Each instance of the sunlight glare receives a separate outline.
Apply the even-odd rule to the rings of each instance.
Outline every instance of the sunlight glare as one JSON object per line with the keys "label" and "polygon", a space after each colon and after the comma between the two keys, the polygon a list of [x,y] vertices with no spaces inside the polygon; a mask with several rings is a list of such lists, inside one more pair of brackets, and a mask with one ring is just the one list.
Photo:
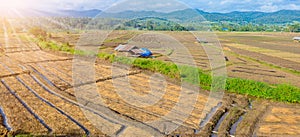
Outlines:
{"label": "sunlight glare", "polygon": [[0,7],[3,11],[3,9],[16,8],[26,8],[27,6],[27,2],[29,1],[23,0],[0,0]]}

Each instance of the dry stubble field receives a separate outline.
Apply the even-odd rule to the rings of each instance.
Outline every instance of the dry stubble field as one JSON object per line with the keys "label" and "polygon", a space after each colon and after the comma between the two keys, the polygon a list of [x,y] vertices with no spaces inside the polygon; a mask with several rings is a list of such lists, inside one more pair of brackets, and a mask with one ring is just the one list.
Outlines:
{"label": "dry stubble field", "polygon": [[[73,84],[72,75],[72,62],[73,56],[65,54],[42,50],[35,44],[27,40],[21,39],[8,20],[2,20],[0,31],[0,66],[1,70],[0,75],[1,80],[0,87],[1,98],[0,102],[1,120],[0,130],[2,135],[14,135],[25,134],[38,135],[101,136],[113,135],[130,136],[141,134],[148,136],[152,133],[165,136],[227,136],[231,135],[240,136],[299,136],[300,120],[300,114],[296,112],[300,104],[288,104],[269,101],[233,94],[226,94],[220,106],[208,114],[215,112],[205,124],[201,126],[202,113],[208,97],[208,92],[200,90],[197,102],[193,104],[186,100],[186,105],[195,105],[194,109],[188,119],[174,132],[166,134],[164,127],[155,126],[148,123],[165,115],[171,110],[174,114],[185,115],[185,111],[181,109],[172,110],[179,99],[181,87],[179,82],[175,82],[167,78],[166,89],[161,99],[157,94],[162,90],[160,84],[161,79],[154,78],[154,83],[150,88],[149,80],[153,73],[137,69],[126,71],[120,66],[116,66],[122,73],[112,73],[112,64],[99,60],[95,63],[96,74],[95,79],[97,87],[105,105],[97,104],[91,100],[95,99],[92,92],[90,97],[88,91],[84,91],[86,96],[82,96],[78,102],[73,88],[79,86]],[[256,59],[256,54],[262,54],[271,58],[290,52],[297,55],[297,50],[287,51],[282,51],[272,47],[257,47],[282,52],[272,56],[267,53],[248,51],[241,47],[234,46],[236,43],[249,46],[260,45],[266,36],[262,35],[262,40],[248,43],[241,40],[256,34],[250,33],[234,42],[234,38],[243,34],[235,33],[231,34],[219,33],[220,40],[227,47],[225,53],[229,60],[227,65],[229,76],[245,78],[272,83],[290,83],[299,87],[299,76],[282,70],[273,68],[232,53],[236,53]],[[196,65],[205,70],[210,70],[208,57],[202,48],[195,50],[194,46],[200,46],[188,32],[161,32],[173,37],[185,45],[196,59]],[[149,95],[153,99],[160,100],[152,106],[142,107],[125,102],[116,92],[116,87],[128,86],[128,81],[124,81],[124,76],[128,76],[131,89],[138,95]],[[111,33],[112,39],[104,50],[108,52],[112,52],[113,47],[135,36],[132,32],[116,32]],[[113,112],[115,116],[128,120],[130,124],[108,121],[109,117],[101,109],[106,107]],[[104,131],[99,130],[99,125],[92,123],[86,116],[87,112],[94,119],[113,127]],[[180,63],[185,64],[179,60],[186,56],[180,53],[180,48],[174,50],[171,55]],[[193,88],[184,88],[184,92],[194,95]],[[179,125],[180,121],[174,120],[170,121],[173,125]],[[279,46],[286,46],[290,44],[278,42]],[[167,56],[158,59],[169,61]],[[151,89],[158,92],[156,95],[150,92]],[[154,50],[162,50],[155,47],[148,47]],[[273,63],[272,60],[262,60],[266,62]],[[56,34],[61,37],[67,34]],[[151,38],[156,37],[151,35],[145,35]],[[55,40],[66,40],[59,37]],[[287,56],[284,60],[291,61]],[[288,64],[283,62],[275,65]],[[233,40],[231,42],[223,39]],[[68,36],[67,38],[77,38]],[[137,36],[136,41],[140,41]],[[141,102],[144,100],[136,100]]]}

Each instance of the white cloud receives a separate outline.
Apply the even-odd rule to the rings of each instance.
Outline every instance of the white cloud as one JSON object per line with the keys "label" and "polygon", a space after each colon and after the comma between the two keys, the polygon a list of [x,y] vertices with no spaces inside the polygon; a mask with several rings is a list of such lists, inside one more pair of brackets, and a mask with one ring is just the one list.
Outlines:
{"label": "white cloud", "polygon": [[295,10],[300,10],[300,0],[216,0],[212,1],[206,0],[180,0],[187,3],[192,6],[192,7],[201,9],[205,11],[216,12],[221,12],[242,11],[259,11],[270,12],[284,9]]}
{"label": "white cloud", "polygon": [[269,3],[269,4],[264,5],[260,7],[260,11],[268,12],[272,12],[280,10],[278,9],[280,8],[276,5],[273,5],[273,3]]}
{"label": "white cloud", "polygon": [[300,5],[293,4],[289,4],[289,6],[288,4],[286,8],[288,9],[295,10],[299,10],[300,9]]}
{"label": "white cloud", "polygon": [[118,12],[131,10],[132,11],[139,11],[143,10],[148,11],[152,11],[167,12],[181,10],[189,8],[188,6],[181,2],[176,0],[153,0],[149,1],[139,0],[124,0],[107,9],[107,12]]}

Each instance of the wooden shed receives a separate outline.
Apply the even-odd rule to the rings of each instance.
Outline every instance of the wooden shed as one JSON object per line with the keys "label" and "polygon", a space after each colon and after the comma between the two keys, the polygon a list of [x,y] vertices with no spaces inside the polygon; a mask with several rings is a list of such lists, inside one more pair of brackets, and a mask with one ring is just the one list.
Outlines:
{"label": "wooden shed", "polygon": [[130,52],[130,51],[135,49],[139,49],[139,48],[133,45],[120,45],[114,49],[116,50],[114,51],[125,52]]}

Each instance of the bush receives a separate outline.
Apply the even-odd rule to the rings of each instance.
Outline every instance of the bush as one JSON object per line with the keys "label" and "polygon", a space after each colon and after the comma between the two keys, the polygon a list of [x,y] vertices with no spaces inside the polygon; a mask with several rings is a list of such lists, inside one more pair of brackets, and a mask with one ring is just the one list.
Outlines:
{"label": "bush", "polygon": [[45,40],[47,36],[47,32],[39,27],[34,27],[30,29],[29,32],[31,34],[38,38],[40,38],[44,40]]}
{"label": "bush", "polygon": [[254,81],[235,78],[231,78],[227,80],[226,90],[230,92],[235,93],[247,95],[251,95],[252,96],[266,99],[270,99],[278,101],[296,103],[300,103],[300,88],[289,85],[284,84],[278,85],[271,85],[261,82]]}

